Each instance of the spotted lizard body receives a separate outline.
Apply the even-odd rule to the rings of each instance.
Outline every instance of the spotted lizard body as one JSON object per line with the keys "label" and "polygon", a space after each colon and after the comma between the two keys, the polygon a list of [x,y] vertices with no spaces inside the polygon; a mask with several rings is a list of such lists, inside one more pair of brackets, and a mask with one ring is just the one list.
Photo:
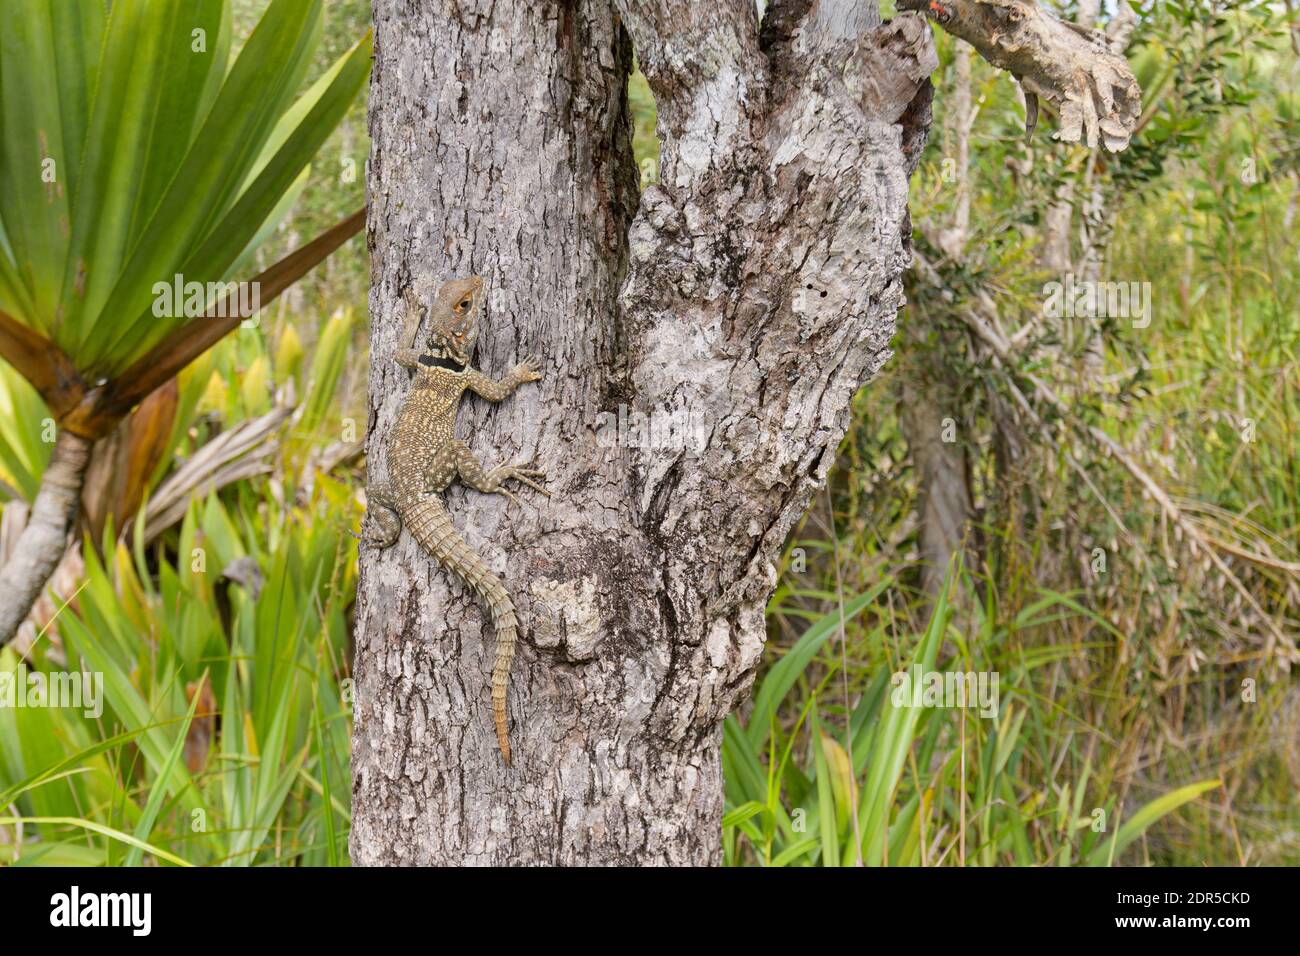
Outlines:
{"label": "spotted lizard body", "polygon": [[393,545],[404,525],[420,545],[445,568],[457,574],[479,596],[491,614],[497,640],[492,679],[493,712],[498,745],[507,766],[511,760],[506,708],[509,673],[515,650],[518,623],[511,598],[502,583],[453,527],[440,494],[456,479],[483,493],[499,493],[518,504],[518,499],[501,485],[510,478],[549,495],[536,480],[544,477],[539,470],[508,464],[486,471],[464,442],[457,441],[454,434],[457,409],[467,389],[494,403],[505,399],[520,385],[540,379],[536,357],[519,364],[501,382],[492,379],[471,367],[483,294],[483,280],[477,276],[445,282],[427,312],[431,324],[427,350],[414,347],[423,310],[408,291],[403,329],[395,360],[417,374],[388,443],[389,483],[373,485],[368,491],[368,511],[374,520],[366,542],[382,549]]}

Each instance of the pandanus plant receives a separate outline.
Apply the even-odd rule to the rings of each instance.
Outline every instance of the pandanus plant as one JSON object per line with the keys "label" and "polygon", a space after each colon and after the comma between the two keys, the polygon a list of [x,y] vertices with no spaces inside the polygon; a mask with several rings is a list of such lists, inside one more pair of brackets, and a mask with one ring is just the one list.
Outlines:
{"label": "pandanus plant", "polygon": [[[307,176],[309,162],[362,87],[370,70],[371,38],[366,35],[299,96],[322,28],[322,0],[273,0],[232,64],[230,0],[7,0],[0,14],[0,356],[36,388],[56,423],[54,445],[25,527],[0,575],[0,646],[13,636],[56,567],[76,520],[80,491],[92,448],[131,410],[244,320],[237,279],[247,279],[263,307],[355,233],[365,223],[362,209],[256,276],[248,276],[244,264],[290,207]],[[160,290],[187,289],[183,303]]]}

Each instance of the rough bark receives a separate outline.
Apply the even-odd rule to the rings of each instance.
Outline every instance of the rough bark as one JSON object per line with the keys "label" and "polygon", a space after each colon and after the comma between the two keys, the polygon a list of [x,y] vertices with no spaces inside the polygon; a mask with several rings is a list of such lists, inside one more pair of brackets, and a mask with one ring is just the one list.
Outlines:
{"label": "rough bark", "polygon": [[[529,496],[523,509],[455,488],[447,502],[466,538],[502,576],[519,610],[521,638],[510,690],[514,766],[505,768],[496,752],[488,701],[493,633],[477,603],[403,535],[393,550],[363,553],[358,597],[352,852],[357,863],[717,863],[721,850],[720,722],[749,687],[765,641],[764,610],[781,544],[830,468],[856,389],[886,361],[908,260],[907,181],[929,125],[929,74],[936,65],[927,25],[910,15],[881,26],[870,5],[855,2],[775,5],[761,35],[750,0],[648,3],[428,4],[375,0],[376,56],[371,101],[370,229],[372,306],[370,469],[385,477],[384,443],[409,382],[392,360],[404,286],[472,272],[486,276],[491,293],[477,366],[498,375],[531,351],[543,354],[543,380],[499,406],[463,405],[459,433],[486,463],[532,459],[548,473],[553,499]],[[637,199],[625,89],[634,45],[659,105],[660,181]],[[678,415],[676,440],[650,448],[637,441],[601,442],[622,404],[640,415]]]}
{"label": "rough bark", "polygon": [[0,573],[0,647],[8,642],[16,633],[62,557],[78,511],[78,500],[92,445],[92,441],[61,428],[58,433],[49,463],[45,471],[26,526],[15,544],[12,555]]}

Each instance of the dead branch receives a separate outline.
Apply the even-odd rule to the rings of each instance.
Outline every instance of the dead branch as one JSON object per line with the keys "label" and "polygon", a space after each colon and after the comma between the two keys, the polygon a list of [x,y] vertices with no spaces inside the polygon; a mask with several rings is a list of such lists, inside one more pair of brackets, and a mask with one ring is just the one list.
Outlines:
{"label": "dead branch", "polygon": [[952,34],[970,43],[990,63],[1013,74],[1024,88],[1029,114],[1036,113],[1036,97],[1044,98],[1059,113],[1059,127],[1055,138],[1065,142],[1085,142],[1091,149],[1100,139],[1108,150],[1116,152],[1126,149],[1141,112],[1141,90],[1125,59],[1114,51],[1110,39],[1102,32],[1054,18],[1030,0],[898,0],[898,10],[922,11]]}

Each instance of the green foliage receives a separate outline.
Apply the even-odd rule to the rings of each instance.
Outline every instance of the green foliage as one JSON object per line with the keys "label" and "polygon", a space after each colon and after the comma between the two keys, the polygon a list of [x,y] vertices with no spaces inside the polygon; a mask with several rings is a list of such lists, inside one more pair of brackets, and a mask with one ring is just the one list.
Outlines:
{"label": "green foliage", "polygon": [[[757,688],[754,707],[744,726],[732,716],[724,729],[723,764],[726,780],[725,851],[728,864],[850,866],[1109,864],[1160,819],[1221,784],[1218,780],[1197,782],[1151,800],[1121,822],[1115,819],[1117,800],[1091,772],[1090,759],[1070,743],[1082,726],[1075,716],[1052,709],[1049,697],[1053,668],[1074,649],[1027,649],[1033,635],[1065,616],[1088,616],[1070,595],[1046,593],[1012,616],[991,604],[969,641],[954,625],[945,587],[922,634],[891,639],[892,620],[880,596],[896,583],[888,580],[817,619],[769,670]],[[933,673],[939,667],[964,673],[996,673],[1009,692],[994,714],[930,706],[907,706],[908,694],[899,674]],[[1080,770],[1077,779],[1043,780],[1043,768],[1062,764],[1060,752]],[[841,681],[855,688],[856,704],[833,705]],[[854,654],[826,652],[828,640],[853,643]],[[779,617],[791,610],[775,600],[768,613]],[[956,651],[946,662],[940,647],[946,640]],[[846,625],[859,625],[840,634],[841,614]],[[841,669],[851,659],[852,675]]]}
{"label": "green foliage", "polygon": [[308,379],[309,394],[299,426],[301,431],[308,435],[315,435],[325,421],[327,414],[331,408],[347,357],[353,320],[351,311],[343,311],[335,314],[325,324],[315,351]]}
{"label": "green foliage", "polygon": [[308,162],[353,101],[369,72],[370,37],[357,43],[295,101],[321,34],[321,0],[273,0],[231,64],[231,12],[228,0],[160,0],[114,4],[105,18],[99,5],[62,0],[15,4],[0,24],[0,119],[4,145],[0,173],[0,307],[53,341],[84,371],[111,377],[148,352],[183,320],[154,316],[155,286],[181,274],[186,282],[210,283],[226,279],[282,216],[303,182]]}
{"label": "green foliage", "polygon": [[[949,260],[931,239],[954,211],[959,191],[942,166],[951,149],[950,74],[937,76],[936,123],[912,191],[916,246],[938,271],[939,281],[911,281],[903,322],[924,334],[899,336],[899,357],[867,391],[834,479],[836,519],[851,581],[888,571],[905,587],[916,583],[914,515],[922,489],[896,412],[904,382],[953,417],[966,459],[975,520],[969,540],[979,571],[959,611],[965,621],[993,594],[1010,609],[1039,592],[1068,593],[1082,610],[1019,637],[1025,646],[1070,648],[1044,670],[1053,680],[1026,699],[1025,725],[1038,751],[1008,792],[1048,805],[1069,788],[1060,816],[1069,821],[1087,769],[1087,798],[1103,810],[1113,796],[1138,821],[1136,792],[1155,809],[1178,802],[1208,778],[1221,778],[1239,813],[1210,791],[1154,823],[1130,844],[1120,831],[1115,861],[1199,864],[1294,863],[1296,684],[1276,632],[1294,638],[1299,472],[1296,440],[1300,286],[1288,265],[1300,252],[1293,224],[1296,191],[1293,98],[1297,67],[1285,13],[1276,3],[1146,3],[1128,55],[1144,87],[1144,114],[1130,150],[1115,156],[1051,143],[1042,127],[1026,148],[1019,104],[1008,78],[974,62],[970,237],[961,255]],[[1049,210],[1063,198],[1072,204],[1071,253],[1085,233],[1102,255],[1102,281],[1150,283],[1151,325],[1103,320],[1098,337],[1044,314],[1044,283],[1051,279],[1040,245]],[[1185,517],[1206,535],[1264,613],[1254,610],[1109,453],[1088,444],[1087,426],[1106,432],[1140,461]],[[990,298],[997,325],[1017,346],[1006,362],[973,345],[966,315]],[[1036,404],[1039,424],[1020,405],[1036,400],[1031,374],[1068,400],[1064,410]],[[1062,860],[1066,850],[1029,826],[1029,861]],[[978,648],[1005,677],[1016,662],[983,647]],[[1097,861],[1110,853],[1073,847],[1069,859]],[[921,609],[899,601],[899,629]]]}
{"label": "green foliage", "polygon": [[49,431],[51,420],[47,409],[38,392],[10,366],[0,362],[0,483],[0,501],[16,497],[31,503],[37,492],[41,476],[49,460],[53,445],[43,438],[43,432]]}
{"label": "green foliage", "polygon": [[[264,268],[295,249],[303,237],[319,235],[365,204],[365,167],[369,150],[365,95],[358,95],[312,161],[311,176],[291,210],[278,227],[254,253],[248,268],[249,273]],[[364,254],[347,254],[342,250],[295,283],[296,296],[286,311],[299,314],[304,321],[318,313],[329,314],[341,305],[351,306],[360,319],[368,313],[369,259]],[[371,28],[371,0],[329,0],[324,7],[324,31],[309,77],[314,80],[347,52],[357,38]],[[236,36],[245,36],[253,29],[267,4],[267,0],[232,0]]]}
{"label": "green foliage", "polygon": [[628,89],[629,104],[633,121],[633,150],[641,176],[642,188],[658,182],[659,145],[655,133],[657,118],[657,108],[644,75],[637,69],[630,78]]}
{"label": "green foliage", "polygon": [[[8,862],[48,864],[75,858],[99,864],[138,864],[146,854],[159,863],[318,865],[344,863],[349,813],[337,783],[348,778],[350,706],[347,697],[347,612],[355,585],[356,546],[332,516],[351,513],[347,486],[319,475],[314,493],[300,505],[282,508],[269,496],[257,501],[245,494],[232,506],[215,497],[192,504],[172,549],[112,548],[105,563],[87,548],[85,580],[74,611],[67,608],[53,623],[59,642],[39,641],[26,666],[49,679],[76,660],[103,679],[102,716],[67,707],[0,708],[0,797],[13,809],[0,826],[20,824],[31,843],[5,845]],[[239,585],[222,573],[242,558],[263,570]],[[0,658],[0,669],[16,675],[19,658],[9,649]]]}
{"label": "green foliage", "polygon": [[[82,669],[104,681],[100,710],[58,706],[0,708],[0,853],[16,865],[346,864],[349,732],[347,615],[354,596],[356,544],[342,529],[358,516],[352,486],[311,463],[345,403],[351,310],[341,310],[310,343],[310,373],[303,376],[304,344],[294,325],[264,313],[262,325],[239,329],[181,372],[164,452],[143,485],[146,496],[173,467],[240,422],[268,411],[277,393],[304,396],[267,477],[246,478],[192,501],[181,525],[145,547],[143,509],[122,539],[106,527],[101,551],[84,542],[81,584],[30,648],[0,655],[0,674],[56,681]],[[98,5],[43,0],[22,6],[0,26],[0,114],[6,136],[0,175],[0,306],[68,351],[79,366],[112,375],[159,341],[176,323],[152,317],[152,282],[181,271],[188,282],[240,277],[310,182],[308,161],[351,106],[369,70],[370,41],[325,44],[334,54],[301,93],[321,32],[324,5],[318,0],[271,0],[242,29],[223,0],[118,4],[103,18]],[[8,366],[1,366],[0,474],[7,496],[32,499],[49,453],[49,412],[36,392]],[[54,174],[45,191],[28,188],[46,167]],[[138,70],[140,56],[159,68]]]}

